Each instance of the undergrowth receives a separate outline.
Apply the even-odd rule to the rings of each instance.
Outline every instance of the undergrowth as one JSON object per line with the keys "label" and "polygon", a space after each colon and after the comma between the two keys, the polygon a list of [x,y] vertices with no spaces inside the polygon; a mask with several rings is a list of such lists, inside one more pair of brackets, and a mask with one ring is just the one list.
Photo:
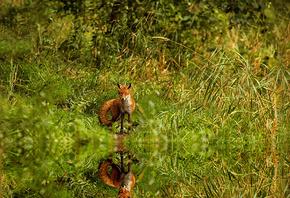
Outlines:
{"label": "undergrowth", "polygon": [[[278,9],[277,4],[240,2],[235,13],[225,9],[231,4],[226,0],[223,6],[218,3],[193,2],[185,1],[180,4],[159,2],[148,4],[128,0],[124,5],[114,1],[103,3],[90,1],[69,3],[56,1],[14,2],[4,1],[0,19],[0,71],[0,197],[115,197],[118,190],[103,183],[98,177],[98,164],[114,152],[114,137],[120,126],[118,122],[114,124],[112,132],[99,123],[97,116],[100,106],[106,101],[117,97],[117,82],[124,84],[132,83],[132,96],[136,102],[136,109],[133,115],[133,131],[125,141],[133,157],[133,171],[137,182],[132,191],[134,197],[289,197],[289,149],[290,114],[289,103],[289,50],[290,30],[288,12],[278,23],[274,16]],[[244,9],[248,13],[259,13],[240,16]],[[120,162],[118,156],[114,153],[113,160]],[[36,17],[30,17],[28,13],[35,13]],[[138,7],[131,9],[132,4]]]}

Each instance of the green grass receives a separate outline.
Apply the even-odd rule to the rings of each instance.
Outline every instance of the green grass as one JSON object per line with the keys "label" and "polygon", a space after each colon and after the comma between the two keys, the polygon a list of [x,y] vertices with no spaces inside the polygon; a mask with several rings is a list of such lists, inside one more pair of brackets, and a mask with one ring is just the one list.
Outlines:
{"label": "green grass", "polygon": [[[104,101],[117,97],[116,82],[126,83],[130,81],[133,85],[133,96],[138,104],[133,117],[134,132],[127,141],[136,161],[132,167],[138,181],[133,191],[133,197],[147,196],[160,197],[180,196],[185,197],[236,197],[255,197],[274,196],[283,197],[289,195],[289,151],[289,120],[288,83],[289,77],[286,68],[269,67],[267,74],[262,77],[255,76],[246,59],[234,52],[232,57],[222,50],[216,50],[209,58],[199,60],[200,64],[189,62],[187,67],[171,72],[162,77],[148,76],[149,81],[141,82],[137,80],[146,72],[140,68],[135,74],[138,79],[126,74],[133,68],[139,68],[129,64],[123,70],[118,68],[93,72],[79,68],[67,72],[66,67],[57,71],[50,67],[40,73],[28,69],[28,65],[22,65],[16,80],[9,80],[10,84],[1,102],[1,128],[2,134],[1,147],[4,148],[2,177],[4,177],[2,188],[4,197],[19,196],[42,196],[48,193],[52,196],[92,196],[114,197],[117,191],[101,183],[96,171],[99,161],[109,153],[112,143],[109,137],[110,132],[98,123],[97,116],[98,109]],[[71,181],[59,184],[55,181],[65,175]],[[42,67],[34,64],[32,68]],[[88,174],[93,180],[87,179]],[[153,70],[153,66],[146,69]]]}
{"label": "green grass", "polygon": [[[217,21],[206,21],[204,17],[211,13],[208,6],[191,5],[190,9],[197,13],[191,25],[184,25],[187,11],[179,10],[178,5],[161,3],[152,8],[139,6],[135,13],[131,10],[121,11],[122,20],[113,27],[106,22],[111,13],[106,11],[109,5],[98,5],[97,11],[94,3],[86,2],[87,12],[76,13],[72,10],[56,12],[57,6],[63,6],[53,2],[41,8],[35,22],[21,9],[34,11],[38,4],[29,4],[25,9],[20,2],[5,3],[6,8],[17,8],[16,24],[12,21],[10,25],[0,23],[0,92],[0,197],[116,197],[118,190],[103,183],[98,176],[98,164],[114,152],[114,132],[119,131],[120,123],[115,123],[112,132],[99,123],[97,116],[100,106],[106,101],[117,97],[117,82],[124,84],[132,83],[132,95],[136,102],[136,109],[133,115],[133,131],[125,141],[133,157],[133,169],[137,182],[132,191],[132,197],[289,197],[290,116],[289,89],[289,25],[287,16],[277,23],[265,18],[265,23],[274,27],[265,33],[261,33],[262,26],[228,27],[228,14],[215,9]],[[120,157],[115,153],[112,159],[120,164]],[[151,16],[142,14],[147,9],[153,9]],[[166,10],[174,13],[161,17]],[[185,18],[178,21],[174,16]]]}
{"label": "green grass", "polygon": [[[91,197],[95,196],[114,197],[118,190],[102,184],[97,174],[98,163],[111,151],[110,132],[97,121],[97,113],[100,106],[104,101],[117,97],[116,82],[133,84],[133,96],[137,103],[136,111],[133,116],[134,131],[126,142],[134,156],[133,170],[137,179],[137,183],[133,190],[133,196],[172,197],[178,196],[185,197],[263,197],[268,196],[287,197],[289,193],[289,116],[288,87],[289,73],[285,67],[267,66],[267,73],[259,77],[250,66],[247,59],[238,53],[217,49],[208,57],[189,62],[186,67],[176,70],[171,69],[162,76],[160,71],[156,75],[149,73],[154,70],[154,66],[143,68],[133,63],[124,63],[124,68],[117,64],[113,69],[93,70],[63,65],[58,71],[48,64],[44,70],[42,64],[19,64],[16,77],[15,65],[10,62],[10,73],[1,102],[1,126],[1,146],[4,150],[2,157],[2,192],[4,197],[21,196],[44,196],[47,192],[50,196]],[[69,178],[69,182],[57,183],[57,178],[64,178]],[[139,78],[147,78],[149,81],[139,81]],[[117,132],[119,127],[118,122],[115,126]]]}

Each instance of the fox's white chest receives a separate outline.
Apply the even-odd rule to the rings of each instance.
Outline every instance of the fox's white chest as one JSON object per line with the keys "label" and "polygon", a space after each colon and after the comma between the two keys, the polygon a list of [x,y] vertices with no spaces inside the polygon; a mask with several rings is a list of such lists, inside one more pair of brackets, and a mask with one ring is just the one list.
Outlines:
{"label": "fox's white chest", "polygon": [[131,191],[132,181],[132,174],[133,173],[130,172],[121,174],[121,187],[125,188],[127,191]]}
{"label": "fox's white chest", "polygon": [[126,100],[122,101],[121,102],[121,113],[126,113],[131,114],[132,109],[131,107],[132,103],[130,99],[130,95],[129,94],[127,98],[126,96]]}

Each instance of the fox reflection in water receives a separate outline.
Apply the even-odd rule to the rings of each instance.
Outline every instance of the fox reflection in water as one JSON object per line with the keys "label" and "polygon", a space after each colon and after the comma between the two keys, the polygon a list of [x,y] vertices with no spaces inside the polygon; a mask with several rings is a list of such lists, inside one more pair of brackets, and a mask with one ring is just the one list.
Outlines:
{"label": "fox reflection in water", "polygon": [[[103,162],[100,163],[98,170],[99,175],[102,181],[106,184],[115,187],[119,188],[118,198],[129,198],[131,193],[131,191],[135,184],[135,177],[131,169],[132,165],[131,158],[130,154],[129,157],[130,161],[128,164],[128,171],[125,171],[123,152],[119,155],[121,155],[121,168],[116,164],[112,163],[112,159],[108,159]],[[111,174],[108,171],[108,166],[111,166],[112,169]]]}

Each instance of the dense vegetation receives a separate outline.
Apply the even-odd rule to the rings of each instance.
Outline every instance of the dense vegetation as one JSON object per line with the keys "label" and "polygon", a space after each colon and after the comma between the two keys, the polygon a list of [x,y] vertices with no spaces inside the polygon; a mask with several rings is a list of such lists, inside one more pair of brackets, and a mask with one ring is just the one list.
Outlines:
{"label": "dense vegetation", "polygon": [[[289,197],[290,193],[290,89],[289,85],[290,37],[289,15],[290,5],[287,1],[269,1],[257,0],[235,1],[227,0],[207,2],[202,0],[166,1],[110,0],[106,1],[80,0],[2,0],[0,10],[0,197],[117,197],[117,190],[102,183],[97,174],[99,162],[107,157],[114,149],[114,133],[121,127],[116,123],[112,132],[98,123],[97,114],[102,103],[117,96],[117,81],[124,85],[131,82],[133,86],[133,97],[138,104],[133,117],[133,131],[126,140],[127,146],[133,155],[133,169],[137,182],[132,193],[134,197]],[[120,160],[116,154],[114,160]]]}

